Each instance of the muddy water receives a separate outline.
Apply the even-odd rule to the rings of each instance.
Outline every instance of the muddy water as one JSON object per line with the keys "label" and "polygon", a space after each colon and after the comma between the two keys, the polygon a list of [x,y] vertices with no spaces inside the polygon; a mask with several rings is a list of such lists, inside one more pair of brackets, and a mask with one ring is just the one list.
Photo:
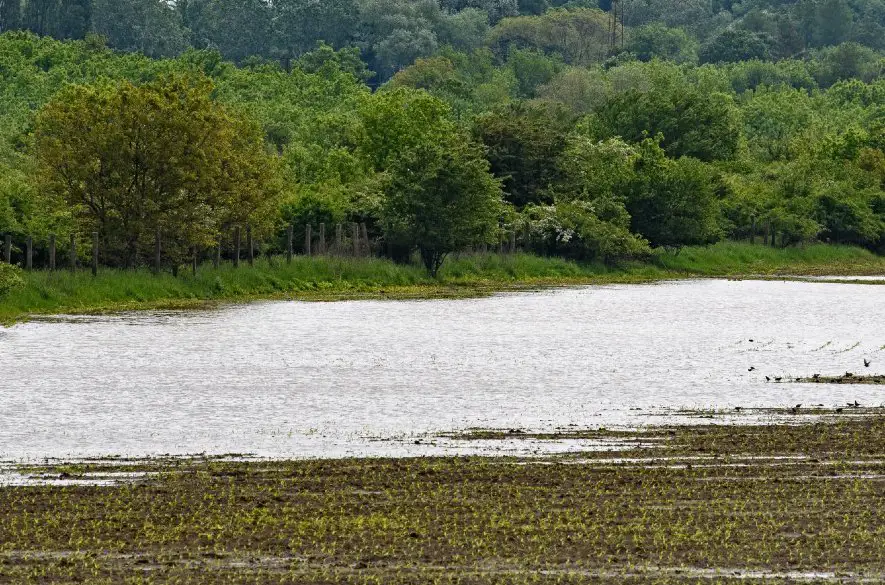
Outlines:
{"label": "muddy water", "polygon": [[781,384],[767,383],[764,376],[885,372],[885,286],[803,282],[693,281],[649,285],[592,287],[459,300],[318,303],[268,302],[210,311],[65,318],[22,324],[0,332],[0,459],[198,453],[253,453],[265,456],[319,456],[436,454],[461,450],[494,450],[500,446],[461,446],[428,437],[428,433],[479,426],[541,429],[567,425],[600,426],[644,424],[660,420],[672,408],[732,408],[736,406],[835,405],[856,400],[865,405],[885,404],[882,386]]}

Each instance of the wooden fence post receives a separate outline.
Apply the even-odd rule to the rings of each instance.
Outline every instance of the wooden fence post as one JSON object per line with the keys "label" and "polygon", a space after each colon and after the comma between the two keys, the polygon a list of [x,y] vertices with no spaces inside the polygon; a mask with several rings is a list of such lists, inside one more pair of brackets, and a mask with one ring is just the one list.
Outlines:
{"label": "wooden fence post", "polygon": [[98,267],[99,251],[99,236],[98,232],[92,232],[92,264],[91,268],[93,277],[97,276]]}
{"label": "wooden fence post", "polygon": [[317,253],[320,255],[326,255],[326,244],[325,227],[325,223],[321,222],[319,225],[319,241],[317,249]]}
{"label": "wooden fence post", "polygon": [[197,246],[193,246],[192,249],[193,253],[192,258],[192,275],[196,275],[197,271],[198,259],[198,251]]}
{"label": "wooden fence post", "polygon": [[213,265],[216,270],[219,268],[221,259],[222,236],[219,232],[216,243],[215,252],[213,260]]}
{"label": "wooden fence post", "polygon": [[75,236],[72,234],[70,237],[70,257],[69,261],[70,269],[72,272],[76,270],[77,266],[77,258],[76,243]]}
{"label": "wooden fence post", "polygon": [[10,234],[6,234],[4,242],[4,260],[7,264],[11,263],[11,256],[12,240]]}
{"label": "wooden fence post", "polygon": [[341,255],[343,251],[342,240],[342,224],[337,222],[336,226],[336,230],[335,253]]}
{"label": "wooden fence post", "polygon": [[763,244],[766,246],[770,245],[769,244],[770,230],[771,225],[770,223],[770,219],[768,219],[767,221],[766,219],[766,224],[765,231],[763,235]]}
{"label": "wooden fence post", "polygon": [[33,270],[33,240],[32,236],[28,236],[26,240],[26,257],[25,264],[26,270]]}
{"label": "wooden fence post", "polygon": [[155,233],[155,247],[154,270],[155,274],[159,274],[161,270],[161,259],[162,261],[161,252],[161,233],[159,227]]}
{"label": "wooden fence post", "polygon": [[312,246],[312,226],[309,224],[305,224],[305,235],[304,252],[305,256],[312,256],[311,244]]}
{"label": "wooden fence post", "polygon": [[293,252],[293,227],[290,223],[287,227],[287,250],[286,254],[287,258],[287,264],[291,264],[292,260]]}
{"label": "wooden fence post", "polygon": [[357,223],[353,222],[351,225],[352,239],[353,257],[358,257],[360,253],[359,231],[359,227]]}
{"label": "wooden fence post", "polygon": [[241,230],[240,226],[236,226],[234,232],[234,246],[235,250],[234,255],[234,268],[239,267],[240,256],[241,252]]}
{"label": "wooden fence post", "polygon": [[247,256],[249,265],[253,267],[254,261],[254,247],[252,235],[251,225],[247,224],[246,228],[247,236]]}
{"label": "wooden fence post", "polygon": [[755,245],[756,227],[756,220],[755,216],[751,216],[751,226],[750,241],[751,245]]}
{"label": "wooden fence post", "polygon": [[516,251],[516,233],[515,228],[514,230],[510,232],[510,236],[509,253],[513,255]]}
{"label": "wooden fence post", "polygon": [[52,273],[56,268],[56,234],[50,234],[49,239],[49,269]]}
{"label": "wooden fence post", "polygon": [[367,256],[371,255],[371,251],[367,229],[367,225],[363,221],[360,225],[362,245],[363,254]]}

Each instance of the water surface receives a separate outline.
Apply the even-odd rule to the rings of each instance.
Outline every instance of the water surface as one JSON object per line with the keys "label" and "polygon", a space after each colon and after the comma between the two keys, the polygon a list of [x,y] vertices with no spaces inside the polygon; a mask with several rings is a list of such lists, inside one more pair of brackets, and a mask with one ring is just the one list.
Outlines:
{"label": "water surface", "polygon": [[885,373],[885,287],[856,284],[700,280],[643,285],[599,286],[461,300],[255,303],[209,311],[137,313],[97,317],[70,317],[23,324],[0,331],[0,459],[201,453],[249,453],[277,457],[427,454],[477,448],[426,439],[429,433],[474,427],[547,429],[571,424],[583,427],[646,424],[667,408],[732,408],[736,406],[834,405],[856,400],[865,405],[885,404],[885,392],[877,386],[766,383],[764,376],[792,376]]}

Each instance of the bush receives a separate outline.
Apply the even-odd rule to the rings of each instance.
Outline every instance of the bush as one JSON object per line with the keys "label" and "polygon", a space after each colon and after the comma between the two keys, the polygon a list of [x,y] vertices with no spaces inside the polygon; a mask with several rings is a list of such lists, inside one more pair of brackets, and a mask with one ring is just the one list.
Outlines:
{"label": "bush", "polygon": [[21,270],[13,265],[2,263],[0,263],[0,297],[4,296],[13,290],[20,288],[24,286],[24,282],[21,276]]}

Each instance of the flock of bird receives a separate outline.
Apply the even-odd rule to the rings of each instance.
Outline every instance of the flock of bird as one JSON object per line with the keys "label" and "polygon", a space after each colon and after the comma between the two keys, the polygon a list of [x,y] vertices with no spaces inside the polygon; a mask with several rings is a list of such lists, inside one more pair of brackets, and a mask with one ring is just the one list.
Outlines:
{"label": "flock of bird", "polygon": [[[781,382],[784,377],[771,377],[766,375],[765,378],[766,382],[770,382],[774,379],[774,382]],[[856,400],[853,402],[846,403],[847,407],[854,408],[858,408],[862,405]],[[863,358],[864,367],[869,368],[872,363],[872,360]],[[800,403],[791,408],[791,412],[796,413],[803,405]],[[846,372],[844,377],[849,378],[854,377],[853,372]],[[822,374],[817,373],[812,376],[813,379],[819,379]],[[756,370],[755,366],[748,367],[748,372],[752,372]],[[844,408],[836,408],[835,412],[842,412]],[[736,410],[741,410],[741,408],[737,406]],[[749,342],[753,342],[752,338]]]}

